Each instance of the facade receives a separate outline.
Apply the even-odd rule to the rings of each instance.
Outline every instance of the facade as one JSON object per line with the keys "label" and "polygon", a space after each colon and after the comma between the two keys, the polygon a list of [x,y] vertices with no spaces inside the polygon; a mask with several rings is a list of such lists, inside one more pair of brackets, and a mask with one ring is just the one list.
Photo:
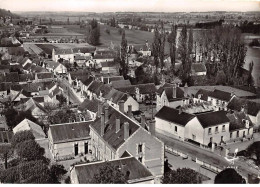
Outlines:
{"label": "facade", "polygon": [[48,61],[44,63],[45,67],[45,68],[51,72],[52,72],[57,75],[58,74],[65,74],[67,73],[67,69],[63,64],[56,62],[52,61]]}
{"label": "facade", "polygon": [[49,144],[49,148],[52,155],[55,160],[59,160],[67,158],[73,158],[77,156],[87,154],[89,153],[90,145],[90,133],[89,125],[93,122],[91,121],[87,121],[83,122],[77,122],[60,124],[50,125],[48,133]]}

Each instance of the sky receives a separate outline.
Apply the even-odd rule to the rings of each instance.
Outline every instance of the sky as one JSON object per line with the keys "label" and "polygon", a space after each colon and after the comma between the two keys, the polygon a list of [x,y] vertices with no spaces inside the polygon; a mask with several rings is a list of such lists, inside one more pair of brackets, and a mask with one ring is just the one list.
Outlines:
{"label": "sky", "polygon": [[73,11],[96,12],[100,12],[131,11],[138,12],[138,11],[161,12],[180,12],[203,11],[260,11],[260,0],[0,0],[0,7],[12,11]]}

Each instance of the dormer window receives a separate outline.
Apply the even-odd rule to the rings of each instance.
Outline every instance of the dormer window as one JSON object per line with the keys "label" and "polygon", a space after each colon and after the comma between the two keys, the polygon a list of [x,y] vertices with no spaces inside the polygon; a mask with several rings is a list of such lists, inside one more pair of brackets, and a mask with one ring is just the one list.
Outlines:
{"label": "dormer window", "polygon": [[218,133],[218,127],[215,128],[215,133]]}
{"label": "dormer window", "polygon": [[225,125],[222,126],[222,131],[225,132]]}
{"label": "dormer window", "polygon": [[138,153],[142,153],[143,152],[142,148],[143,150],[143,144],[139,144],[138,147]]}

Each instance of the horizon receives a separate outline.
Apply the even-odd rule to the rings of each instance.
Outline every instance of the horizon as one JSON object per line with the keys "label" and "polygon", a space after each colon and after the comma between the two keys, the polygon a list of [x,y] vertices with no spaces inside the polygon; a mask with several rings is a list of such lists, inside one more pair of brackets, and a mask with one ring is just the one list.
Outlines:
{"label": "horizon", "polygon": [[1,8],[9,10],[13,12],[78,12],[101,13],[124,12],[160,12],[164,13],[181,12],[189,13],[194,12],[255,12],[259,12],[260,8],[260,0],[181,0],[183,1],[177,0],[126,0],[122,1],[118,0],[20,0],[0,0]]}

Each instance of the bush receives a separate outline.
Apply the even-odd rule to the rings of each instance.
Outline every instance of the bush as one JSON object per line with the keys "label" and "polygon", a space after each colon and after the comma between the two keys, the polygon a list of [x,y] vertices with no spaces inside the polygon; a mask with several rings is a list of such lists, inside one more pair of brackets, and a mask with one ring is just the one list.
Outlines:
{"label": "bush", "polygon": [[109,29],[105,29],[105,32],[110,35],[110,30]]}
{"label": "bush", "polygon": [[66,185],[67,184],[71,184],[71,180],[69,175],[65,180]]}
{"label": "bush", "polygon": [[34,140],[27,140],[25,141],[20,143],[16,145],[16,148],[18,156],[20,156],[20,158],[22,158],[28,161],[42,159],[45,152],[44,148],[43,148]]}
{"label": "bush", "polygon": [[16,133],[13,137],[11,141],[12,146],[15,147],[16,147],[16,145],[25,141],[30,140],[34,140],[35,138],[31,131],[27,130],[23,131],[21,131]]}

